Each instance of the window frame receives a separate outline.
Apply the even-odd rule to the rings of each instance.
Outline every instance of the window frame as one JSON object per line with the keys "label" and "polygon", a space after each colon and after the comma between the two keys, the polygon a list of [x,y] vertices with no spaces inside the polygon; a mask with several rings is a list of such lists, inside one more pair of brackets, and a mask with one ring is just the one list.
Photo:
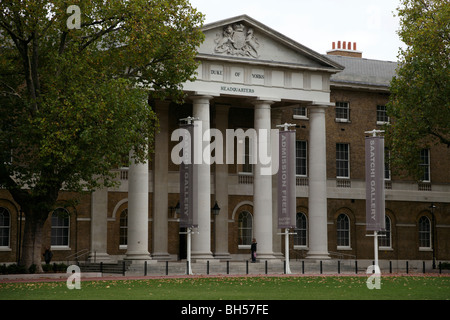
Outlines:
{"label": "window frame", "polygon": [[[6,208],[4,207],[0,207],[0,231],[1,229],[0,236],[0,249],[4,250],[6,249],[10,249],[11,241],[11,215],[10,211]],[[7,223],[5,223],[5,217],[5,213],[7,216]],[[8,243],[5,245],[3,245],[3,241],[5,241]],[[5,231],[6,235],[3,234]]]}
{"label": "window frame", "polygon": [[[243,211],[239,212],[238,219],[238,249],[250,249],[253,237],[253,226],[254,224],[253,217],[252,213],[247,210],[241,210]],[[244,222],[243,218],[244,220],[245,218],[246,226],[241,226]],[[246,233],[250,231],[250,236]],[[246,240],[248,240],[248,243],[246,243]],[[250,221],[250,225],[249,227],[249,223]],[[245,215],[245,217],[242,216]]]}
{"label": "window frame", "polygon": [[419,167],[422,168],[423,172],[422,178],[421,182],[430,183],[431,181],[431,172],[430,168],[431,168],[430,162],[431,164],[430,149],[422,149],[420,152],[420,160]]}
{"label": "window frame", "polygon": [[336,122],[345,123],[350,123],[350,102],[338,101],[336,102],[335,103],[335,120]]}
{"label": "window frame", "polygon": [[[124,208],[126,209],[122,210],[119,216],[119,249],[127,249],[128,237],[128,208]],[[123,221],[125,221],[125,225],[122,224]],[[123,240],[125,240],[125,244],[124,245]],[[125,214],[125,218],[123,217]]]}
{"label": "window frame", "polygon": [[[51,221],[51,231],[50,240],[52,249],[70,249],[70,237],[71,233],[70,226],[71,228],[70,214],[67,209],[61,207],[56,209],[52,212]],[[63,217],[57,212],[62,211],[65,216]],[[54,220],[56,217],[58,225],[53,224],[56,222]],[[60,243],[59,239],[63,239],[62,244]],[[62,219],[63,224],[61,226],[60,223]],[[67,221],[67,224],[64,223]],[[59,233],[62,231],[62,234]],[[53,233],[56,232],[56,234]]]}
{"label": "window frame", "polygon": [[[382,125],[389,124],[390,122],[390,118],[387,114],[387,109],[386,105],[377,105],[376,108],[376,124],[378,125]],[[380,108],[384,108],[384,110],[382,109]]]}
{"label": "window frame", "polygon": [[[339,179],[350,179],[350,144],[348,143],[336,143],[336,178]],[[344,152],[346,153],[346,159],[342,159],[337,156]],[[343,150],[339,150],[338,146],[345,146],[347,150],[341,151]],[[347,171],[347,175],[340,175],[340,174],[342,170],[346,170]],[[339,164],[344,163],[346,164],[346,168],[344,168]]]}
{"label": "window frame", "polygon": [[[338,251],[339,250],[347,250],[351,249],[351,230],[350,219],[348,215],[344,213],[340,213],[336,219],[336,237],[337,235],[336,242]],[[342,222],[339,220],[342,220],[343,219],[345,224],[342,228]],[[341,235],[345,235],[344,239]]]}
{"label": "window frame", "polygon": [[[308,144],[306,140],[296,140],[295,149],[295,164],[296,176],[301,177],[308,177]],[[299,157],[298,153],[302,151],[301,147],[299,150],[299,143],[302,144],[304,143],[304,157]],[[302,173],[298,173],[298,168],[302,169],[302,165],[298,166],[299,160],[301,163],[302,159],[304,162],[304,174]]]}
{"label": "window frame", "polygon": [[[294,238],[294,249],[307,249],[308,247],[308,218],[305,213],[301,212],[297,212],[296,215],[296,224]],[[304,223],[304,227],[303,225],[299,225],[299,223]],[[303,242],[304,239],[304,244]]]}
{"label": "window frame", "polygon": [[[425,251],[432,250],[432,228],[430,219],[426,216],[424,215],[419,218],[418,225],[418,240],[419,250],[423,250]],[[424,224],[425,222],[427,227],[428,225],[428,230],[423,230]],[[424,244],[423,241],[427,241]]]}
{"label": "window frame", "polygon": [[390,217],[387,215],[385,215],[385,231],[383,231],[383,236],[378,239],[379,249],[380,250],[391,250],[392,248],[392,223]]}

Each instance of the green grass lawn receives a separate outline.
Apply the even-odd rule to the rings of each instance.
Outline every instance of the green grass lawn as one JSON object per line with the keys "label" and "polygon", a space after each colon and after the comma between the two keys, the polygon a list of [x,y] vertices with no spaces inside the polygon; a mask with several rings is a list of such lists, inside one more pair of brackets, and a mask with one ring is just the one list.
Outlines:
{"label": "green grass lawn", "polygon": [[0,300],[139,300],[304,300],[336,300],[340,299],[351,300],[372,300],[376,299],[387,300],[450,300],[450,277],[406,276],[387,276],[381,277],[381,289],[369,290],[366,285],[367,277],[357,276],[335,276],[263,277],[225,277],[149,279],[139,280],[115,280],[81,281],[81,289],[68,289],[65,281],[16,283],[0,283]]}

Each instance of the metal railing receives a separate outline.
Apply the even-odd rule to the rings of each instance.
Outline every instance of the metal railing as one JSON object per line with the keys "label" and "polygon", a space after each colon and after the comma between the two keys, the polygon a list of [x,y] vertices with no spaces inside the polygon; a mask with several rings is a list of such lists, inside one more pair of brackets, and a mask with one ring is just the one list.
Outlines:
{"label": "metal railing", "polygon": [[87,260],[88,256],[90,253],[89,249],[83,249],[79,251],[68,256],[67,255],[65,259],[67,262],[68,265],[70,261],[74,261],[78,262],[81,257],[86,256],[86,259],[84,260]]}
{"label": "metal railing", "polygon": [[340,252],[331,252],[329,251],[330,256],[334,256],[338,258],[339,259],[352,259],[356,260],[356,255],[342,253]]}

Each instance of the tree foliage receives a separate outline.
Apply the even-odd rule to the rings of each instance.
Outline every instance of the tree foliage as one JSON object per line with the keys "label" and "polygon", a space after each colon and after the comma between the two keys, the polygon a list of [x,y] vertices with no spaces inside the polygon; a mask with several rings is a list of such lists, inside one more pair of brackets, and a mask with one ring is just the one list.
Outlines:
{"label": "tree foliage", "polygon": [[[23,259],[27,265],[40,262],[40,234],[43,224],[55,206],[60,190],[83,192],[113,184],[115,177],[110,169],[121,167],[133,148],[138,162],[146,159],[149,141],[153,141],[157,120],[149,102],[149,95],[182,100],[181,83],[194,79],[196,49],[204,39],[200,29],[204,16],[189,5],[188,0],[125,0],[105,1],[101,0],[79,1],[5,0],[0,3],[0,186],[9,190],[26,217]],[[68,20],[78,18],[81,23],[80,29],[69,28]],[[67,11],[68,5],[77,5],[81,13],[79,17]]]}
{"label": "tree foliage", "polygon": [[420,180],[423,174],[420,169],[420,150],[436,144],[443,144],[450,148],[450,2],[446,0],[403,0],[398,10],[401,26],[398,34],[407,47],[399,51],[399,65],[396,75],[391,83],[391,95],[388,107],[388,113],[391,118],[391,123],[386,129],[387,141],[390,147],[392,166],[399,168],[414,178]]}

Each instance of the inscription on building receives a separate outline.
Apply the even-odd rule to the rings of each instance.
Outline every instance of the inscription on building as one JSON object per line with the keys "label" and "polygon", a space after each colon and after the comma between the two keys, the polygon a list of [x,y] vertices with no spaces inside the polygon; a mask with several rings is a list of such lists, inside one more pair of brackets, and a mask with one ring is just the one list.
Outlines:
{"label": "inscription on building", "polygon": [[229,86],[221,86],[221,91],[229,92],[240,93],[255,93],[255,90],[250,88],[245,88]]}

